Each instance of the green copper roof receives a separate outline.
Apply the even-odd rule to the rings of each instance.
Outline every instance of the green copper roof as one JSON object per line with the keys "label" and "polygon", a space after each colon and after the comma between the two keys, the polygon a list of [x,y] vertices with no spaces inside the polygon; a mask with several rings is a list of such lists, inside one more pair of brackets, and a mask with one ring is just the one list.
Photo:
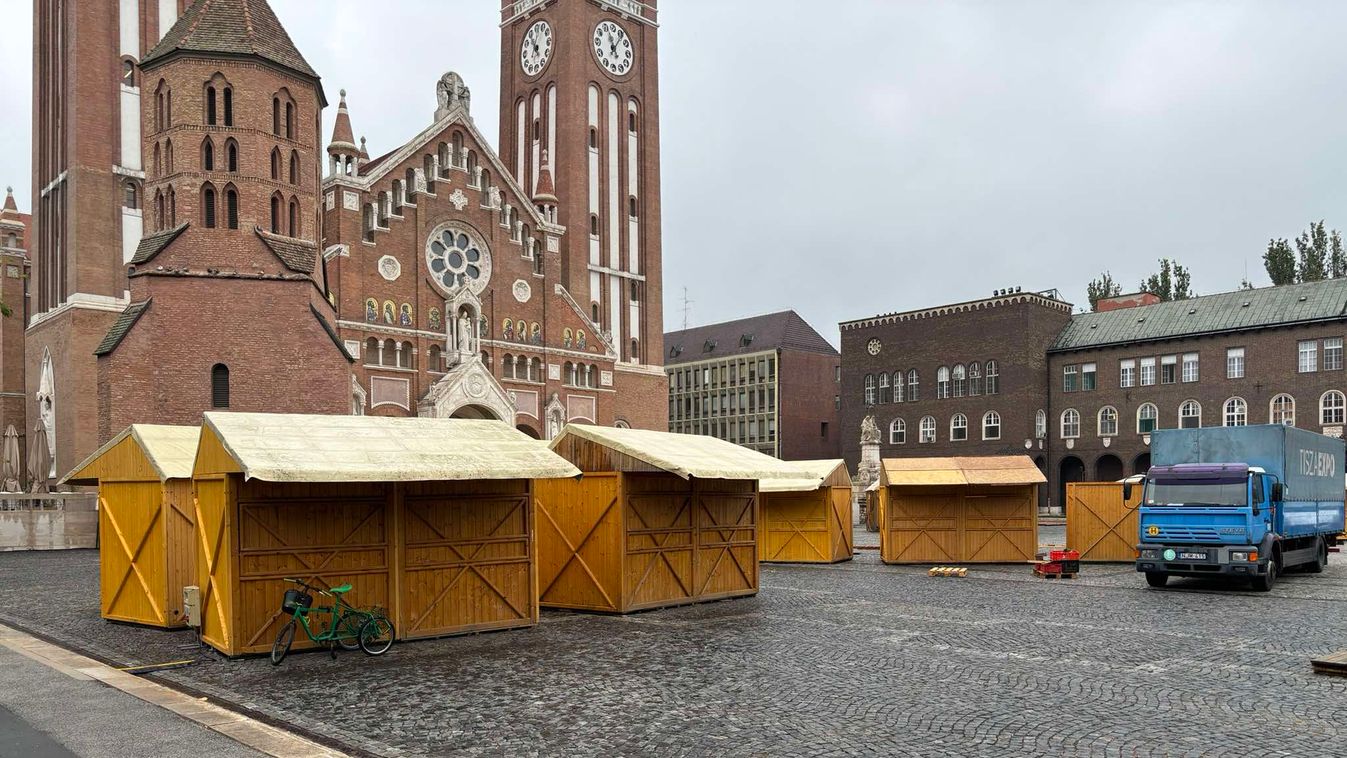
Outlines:
{"label": "green copper roof", "polygon": [[1344,318],[1347,314],[1347,279],[1334,279],[1325,281],[1216,294],[1184,300],[1104,312],[1077,314],[1060,334],[1051,351],[1069,351],[1115,344],[1167,339],[1194,335],[1246,330]]}

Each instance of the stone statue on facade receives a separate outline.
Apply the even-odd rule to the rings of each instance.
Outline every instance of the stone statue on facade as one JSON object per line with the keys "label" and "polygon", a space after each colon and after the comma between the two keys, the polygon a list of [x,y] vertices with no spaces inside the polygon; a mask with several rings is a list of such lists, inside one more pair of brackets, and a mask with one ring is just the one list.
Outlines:
{"label": "stone statue on facade", "polygon": [[463,79],[455,72],[448,72],[441,77],[437,85],[437,101],[438,105],[435,118],[436,122],[445,117],[448,113],[457,108],[469,109],[471,96],[469,88],[465,85]]}

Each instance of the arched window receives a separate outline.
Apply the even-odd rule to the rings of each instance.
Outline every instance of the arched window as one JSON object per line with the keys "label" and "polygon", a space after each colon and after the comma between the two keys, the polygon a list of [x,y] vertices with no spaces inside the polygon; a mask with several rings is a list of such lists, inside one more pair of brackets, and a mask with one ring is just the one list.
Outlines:
{"label": "arched window", "polygon": [[[364,350],[365,354],[365,363],[369,365],[378,365],[380,358],[380,344],[378,338],[370,337],[365,342]],[[377,303],[375,309],[377,314]]]}
{"label": "arched window", "polygon": [[1179,411],[1179,428],[1186,429],[1192,429],[1199,428],[1201,424],[1202,409],[1200,403],[1194,400],[1188,400],[1181,404]]}
{"label": "arched window", "polygon": [[175,169],[174,152],[172,140],[170,139],[165,141],[165,174],[172,174]]}
{"label": "arched window", "polygon": [[639,341],[638,339],[632,338],[630,346],[630,356],[633,362],[639,362],[640,358]]}
{"label": "arched window", "polygon": [[207,184],[203,186],[201,193],[202,199],[202,207],[203,227],[211,229],[216,228],[216,191],[211,185]]}
{"label": "arched window", "polygon": [[598,130],[594,127],[589,127],[589,149],[598,150]]}
{"label": "arched window", "polygon": [[154,208],[155,213],[154,220],[154,228],[161,231],[165,228],[166,218],[166,212],[165,199],[161,191],[155,191]]}
{"label": "arched window", "polygon": [[880,404],[888,404],[890,401],[890,381],[888,372],[880,372],[878,379],[878,397],[877,402]]}
{"label": "arched window", "polygon": [[410,167],[406,169],[404,189],[407,203],[413,203],[417,190],[416,172],[415,168]]}
{"label": "arched window", "polygon": [[978,396],[982,394],[983,389],[981,364],[978,362],[970,362],[967,368],[968,374],[969,388],[968,392],[969,396]]}
{"label": "arched window", "polygon": [[462,166],[466,166],[466,156],[464,148],[464,138],[461,132],[455,131],[451,138],[453,152],[452,157],[454,162]]}
{"label": "arched window", "polygon": [[133,89],[136,85],[135,74],[135,65],[133,61],[129,59],[124,59],[122,69],[122,84]]}
{"label": "arched window", "polygon": [[452,163],[452,155],[448,144],[441,142],[438,147],[437,156],[438,156],[439,172],[439,177],[447,177]]}
{"label": "arched window", "polygon": [[590,235],[594,237],[598,237],[600,233],[600,224],[598,214],[590,214]]}
{"label": "arched window", "polygon": [[908,370],[907,383],[907,392],[909,401],[915,402],[920,399],[919,388],[919,375],[916,369]]}
{"label": "arched window", "polygon": [[1118,432],[1118,413],[1115,407],[1109,406],[1105,406],[1098,411],[1097,420],[1097,434],[1101,437],[1107,437],[1116,436]]}
{"label": "arched window", "polygon": [[153,149],[153,164],[154,177],[162,176],[163,172],[162,167],[162,152],[160,144],[156,142]]}
{"label": "arched window", "polygon": [[226,213],[226,224],[229,229],[239,229],[239,211],[238,194],[236,189],[232,184],[226,186],[224,193],[225,197]]}
{"label": "arched window", "polygon": [[270,231],[274,234],[281,234],[281,229],[284,199],[279,193],[274,193],[271,199],[270,210]]}
{"label": "arched window", "polygon": [[597,302],[591,302],[591,320],[596,326],[599,322],[599,306]]}
{"label": "arched window", "polygon": [[1321,395],[1320,408],[1321,424],[1326,425],[1344,424],[1344,415],[1347,408],[1347,401],[1342,392],[1332,390]]}
{"label": "arched window", "polygon": [[1232,397],[1225,402],[1224,407],[1224,412],[1223,425],[1228,427],[1239,426],[1243,426],[1247,424],[1247,404],[1241,397]]}
{"label": "arched window", "polygon": [[205,92],[205,123],[208,125],[216,125],[217,122],[216,99],[217,94],[214,86],[207,86]]}
{"label": "arched window", "polygon": [[997,361],[993,360],[988,360],[985,365],[985,394],[990,395],[994,395],[999,394],[999,367]]}
{"label": "arched window", "polygon": [[129,209],[136,209],[139,207],[138,190],[134,181],[126,181],[123,186],[123,207]]}
{"label": "arched window", "polygon": [[301,236],[299,205],[297,198],[292,197],[289,203],[288,214],[288,236],[297,238]]}
{"label": "arched window", "polygon": [[273,148],[271,155],[271,179],[275,181],[280,181],[282,174],[282,158],[279,148]]}
{"label": "arched window", "polygon": [[414,361],[414,350],[413,345],[409,342],[402,342],[398,354],[399,367],[406,368],[415,368]]}
{"label": "arched window", "polygon": [[285,126],[285,135],[287,139],[294,140],[296,135],[295,126],[294,104],[290,102],[286,102],[284,106]]}
{"label": "arched window", "polygon": [[229,127],[233,126],[233,110],[232,87],[226,86],[222,90],[223,108],[223,125]]}
{"label": "arched window", "polygon": [[947,399],[950,395],[950,372],[948,367],[940,366],[937,371],[937,399]]}
{"label": "arched window", "polygon": [[400,215],[403,205],[403,198],[404,194],[401,180],[393,180],[391,190],[391,199],[394,215]]}
{"label": "arched window", "polygon": [[1080,414],[1074,409],[1068,409],[1061,414],[1060,433],[1061,438],[1066,439],[1074,439],[1080,437]]}
{"label": "arched window", "polygon": [[564,382],[566,385],[575,386],[576,382],[576,372],[575,365],[568,361],[564,365]]}
{"label": "arched window", "polygon": [[896,403],[901,403],[905,401],[905,387],[904,374],[901,370],[893,372],[893,401]]}
{"label": "arched window", "polygon": [[966,416],[961,413],[957,413],[952,416],[950,423],[950,441],[963,441],[967,440],[968,434],[968,421]]}
{"label": "arched window", "polygon": [[232,173],[237,173],[239,169],[239,148],[237,142],[231,138],[226,141],[226,170]]}
{"label": "arched window", "polygon": [[1001,418],[998,412],[993,411],[989,411],[984,414],[982,421],[982,440],[999,440],[1001,436]]}
{"label": "arched window", "polygon": [[898,418],[892,421],[889,428],[889,444],[894,445],[905,444],[906,438],[906,433],[905,420]]}
{"label": "arched window", "polygon": [[224,364],[215,364],[211,370],[211,391],[212,407],[219,409],[230,407],[230,383],[229,368]]}
{"label": "arched window", "polygon": [[1270,423],[1288,426],[1295,426],[1295,400],[1291,395],[1283,393],[1276,396],[1270,401]]}
{"label": "arched window", "polygon": [[176,226],[176,198],[174,188],[170,186],[168,194],[168,222],[169,226]]}
{"label": "arched window", "polygon": [[208,137],[203,141],[202,152],[202,167],[204,171],[213,171],[215,167],[214,145],[212,139]]}
{"label": "arched window", "polygon": [[633,219],[638,218],[638,213],[639,207],[637,198],[633,196],[629,196],[629,217]]}
{"label": "arched window", "polygon": [[928,415],[921,419],[919,425],[919,444],[935,443],[936,439],[936,421],[934,417]]}
{"label": "arched window", "polygon": [[867,374],[864,379],[864,403],[868,406],[874,405],[875,401],[875,392],[876,386],[873,374]]}
{"label": "arched window", "polygon": [[378,201],[377,208],[378,214],[377,218],[380,226],[386,228],[388,227],[388,223],[391,205],[389,193],[386,191],[381,191],[378,196]]}
{"label": "arched window", "polygon": [[394,367],[399,366],[398,347],[398,343],[393,340],[386,340],[381,343],[381,354],[380,365]]}
{"label": "arched window", "polygon": [[474,184],[477,180],[477,174],[476,170],[478,165],[476,151],[467,151],[466,168],[468,172],[470,185]]}
{"label": "arched window", "polygon": [[162,131],[167,127],[168,123],[167,104],[169,89],[165,80],[161,79],[156,88],[156,100],[155,123],[156,131]]}
{"label": "arched window", "polygon": [[292,150],[290,155],[289,172],[289,183],[297,186],[300,182],[300,161],[298,151]]}
{"label": "arched window", "polygon": [[962,364],[958,364],[953,367],[952,374],[952,389],[953,397],[964,397],[966,394],[966,369]]}
{"label": "arched window", "polygon": [[[531,239],[530,244],[533,249],[533,273],[541,276],[544,272],[544,257],[542,248],[536,241]],[[631,284],[635,287],[635,281]],[[633,295],[636,294],[633,289]],[[635,301],[633,296],[633,303]]]}
{"label": "arched window", "polygon": [[1034,428],[1035,438],[1041,440],[1047,438],[1047,415],[1045,411],[1040,409],[1036,412],[1035,417]]}
{"label": "arched window", "polygon": [[1137,432],[1140,434],[1147,434],[1152,432],[1157,428],[1158,422],[1158,409],[1153,403],[1144,403],[1138,407],[1137,414]]}
{"label": "arched window", "polygon": [[375,212],[372,205],[366,204],[363,211],[362,227],[363,229],[363,239],[367,242],[373,242],[374,238],[375,220]]}
{"label": "arched window", "polygon": [[490,197],[491,181],[490,171],[485,170],[480,171],[480,179],[481,197],[480,204],[484,207],[491,207],[492,202]]}
{"label": "arched window", "polygon": [[436,186],[436,181],[435,160],[434,156],[428,154],[423,157],[423,172],[425,179],[427,193],[435,194]]}
{"label": "arched window", "polygon": [[528,379],[531,381],[539,382],[543,381],[542,362],[540,358],[534,358],[529,361]]}
{"label": "arched window", "polygon": [[278,95],[273,98],[273,134],[279,137],[282,133],[281,126],[281,101]]}

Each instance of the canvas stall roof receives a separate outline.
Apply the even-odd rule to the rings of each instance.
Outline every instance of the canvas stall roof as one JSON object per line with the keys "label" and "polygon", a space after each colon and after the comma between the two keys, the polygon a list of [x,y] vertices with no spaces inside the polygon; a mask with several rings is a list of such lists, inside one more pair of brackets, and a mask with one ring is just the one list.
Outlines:
{"label": "canvas stall roof", "polygon": [[842,486],[850,486],[850,478],[843,459],[825,459],[823,460],[797,461],[784,462],[785,466],[798,472],[800,477],[792,479],[771,479],[762,481],[760,487],[761,492],[802,492],[816,490],[825,485]]}
{"label": "canvas stall roof", "polygon": [[98,461],[110,450],[129,437],[133,438],[159,476],[161,481],[191,478],[200,432],[199,427],[143,424],[136,424],[129,427],[98,449],[65,478],[62,483],[81,485],[97,485],[100,475]]}
{"label": "canvas stall roof", "polygon": [[883,459],[882,464],[882,481],[884,486],[1012,485],[1044,484],[1047,479],[1028,456],[983,456],[979,457],[943,457]]}
{"label": "canvas stall roof", "polygon": [[777,459],[714,437],[646,430],[614,428],[575,424],[568,424],[552,443],[551,448],[555,451],[568,436],[583,439],[683,478],[722,479],[745,480],[800,479],[799,473]]}
{"label": "canvas stall roof", "polygon": [[569,478],[581,475],[579,470],[539,442],[501,421],[485,420],[206,412],[204,429],[212,432],[246,478],[277,482],[362,482]]}

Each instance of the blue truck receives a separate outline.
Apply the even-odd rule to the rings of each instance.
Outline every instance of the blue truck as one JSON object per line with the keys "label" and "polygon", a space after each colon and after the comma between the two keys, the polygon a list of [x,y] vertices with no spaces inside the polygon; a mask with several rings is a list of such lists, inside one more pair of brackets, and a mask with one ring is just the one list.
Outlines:
{"label": "blue truck", "polygon": [[1130,501],[1133,486],[1144,486],[1139,512],[1139,538],[1136,567],[1153,587],[1163,587],[1171,576],[1248,578],[1256,590],[1269,591],[1280,573],[1299,565],[1314,573],[1322,572],[1328,561],[1328,547],[1344,529],[1344,488],[1347,451],[1342,440],[1283,425],[1160,430],[1153,433],[1151,443],[1152,466],[1144,476],[1124,481],[1124,498]]}

